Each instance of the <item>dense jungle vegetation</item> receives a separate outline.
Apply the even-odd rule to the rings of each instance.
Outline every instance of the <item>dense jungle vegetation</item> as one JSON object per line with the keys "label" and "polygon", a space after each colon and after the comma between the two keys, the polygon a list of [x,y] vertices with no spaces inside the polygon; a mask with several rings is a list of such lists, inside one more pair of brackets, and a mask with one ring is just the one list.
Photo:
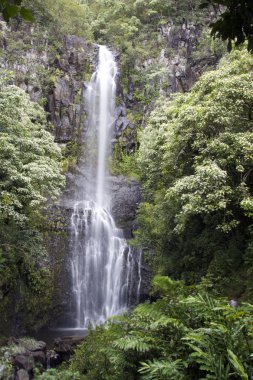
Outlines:
{"label": "dense jungle vegetation", "polygon": [[[28,122],[30,131],[15,122],[15,117],[9,120],[14,127],[3,126],[3,140],[13,145],[14,151],[20,143],[20,152],[17,161],[9,150],[4,157],[2,184],[3,190],[1,201],[1,237],[0,292],[2,299],[0,306],[7,328],[10,322],[3,310],[12,310],[17,284],[19,284],[19,300],[14,307],[18,314],[14,317],[23,320],[28,328],[37,329],[46,321],[52,309],[52,280],[43,237],[46,231],[51,228],[44,211],[64,182],[60,170],[61,160],[64,170],[77,161],[79,149],[76,142],[62,150],[63,157],[54,142],[46,143],[50,137],[40,137],[43,142],[39,147],[32,128],[37,125],[37,118],[42,130],[54,131],[47,119],[48,103],[48,94],[53,87],[58,77],[67,75],[54,63],[59,61],[63,50],[65,34],[71,34],[83,37],[86,41],[110,44],[119,53],[122,84],[121,102],[127,94],[129,87],[134,86],[133,97],[134,107],[128,109],[128,117],[135,125],[135,145],[138,146],[138,132],[141,128],[144,109],[148,109],[158,96],[160,87],[167,91],[167,74],[165,64],[158,61],[164,41],[159,29],[167,23],[169,17],[180,24],[181,20],[187,16],[189,22],[201,23],[209,12],[198,9],[199,2],[183,1],[179,5],[174,1],[170,1],[165,4],[161,1],[92,1],[60,0],[32,1],[25,0],[21,4],[32,14],[33,23],[14,16],[15,12],[10,14],[9,30],[2,22],[0,36],[1,46],[0,57],[3,67],[1,74],[2,101],[9,105],[1,107],[1,116],[4,121],[10,109],[19,118],[16,108]],[[135,150],[128,155],[119,138],[112,165],[115,173],[128,174],[135,171],[138,176]],[[203,38],[201,48],[196,50],[196,56],[214,54],[221,55],[222,50],[217,43],[213,43],[206,30]],[[25,84],[41,90],[42,95],[37,101],[46,111],[27,99],[27,95],[16,86]],[[12,168],[20,175],[28,178],[16,178],[14,174],[9,172]],[[38,305],[35,298],[38,290],[42,301]],[[35,165],[36,156],[41,159],[40,168]],[[48,61],[48,68],[42,65],[46,54]],[[29,156],[26,152],[25,144],[31,144]],[[31,113],[34,107],[38,115],[35,119]],[[17,97],[8,95],[8,91],[17,92]],[[38,59],[30,62],[26,60],[34,56]],[[18,71],[19,67],[24,67],[26,71]],[[20,2],[15,2],[15,6],[20,7]],[[3,6],[8,6],[9,2],[4,2]],[[147,60],[151,60],[151,64],[146,65]],[[46,136],[50,136],[49,132],[44,132]],[[20,181],[27,181],[26,185]]]}
{"label": "dense jungle vegetation", "polygon": [[145,199],[139,210],[140,229],[137,236],[149,254],[154,272],[182,278],[184,282],[174,281],[162,276],[154,278],[151,302],[139,306],[128,316],[117,318],[104,327],[93,331],[77,351],[71,363],[71,368],[77,379],[230,379],[249,379],[252,372],[251,354],[252,350],[252,305],[243,302],[238,308],[232,308],[226,299],[219,298],[223,295],[251,300],[252,250],[251,228],[252,208],[252,120],[251,115],[252,99],[252,56],[244,50],[238,50],[222,61],[218,70],[209,72],[202,76],[190,93],[173,95],[157,102],[146,127],[141,134],[138,160]]}
{"label": "dense jungle vegetation", "polygon": [[[1,179],[0,186],[0,237],[1,241],[0,250],[0,265],[1,303],[0,309],[4,316],[4,308],[13,307],[5,296],[17,286],[20,276],[22,276],[24,283],[20,290],[20,294],[25,293],[24,298],[19,300],[15,306],[15,311],[22,314],[22,309],[27,309],[27,325],[34,323],[41,311],[46,312],[51,303],[50,290],[51,277],[49,268],[47,266],[47,256],[43,242],[41,227],[43,223],[43,207],[47,202],[51,202],[56,199],[65,182],[60,166],[61,154],[60,148],[55,144],[52,134],[47,130],[46,114],[40,106],[30,100],[27,94],[16,86],[7,84],[8,79],[4,76],[1,81],[0,100],[1,130],[0,139],[0,174]],[[42,299],[37,298],[38,291]]]}
{"label": "dense jungle vegetation", "polygon": [[[253,316],[253,290],[252,286],[253,264],[253,173],[252,169],[253,161],[253,63],[251,38],[226,33],[221,23],[216,25],[216,33],[229,42],[230,55],[222,42],[211,39],[208,25],[216,16],[217,7],[221,2],[213,1],[214,8],[200,7],[203,1],[121,0],[57,0],[33,1],[25,0],[21,16],[25,19],[33,18],[32,32],[38,42],[47,38],[51,68],[38,74],[45,90],[52,87],[57,75],[64,75],[52,65],[60,56],[65,34],[78,35],[91,43],[108,44],[118,52],[122,83],[119,101],[126,100],[129,88],[133,87],[133,102],[129,107],[127,116],[135,125],[134,148],[127,151],[122,137],[116,144],[111,163],[113,172],[136,178],[141,182],[143,196],[138,212],[138,225],[132,244],[141,246],[154,276],[149,301],[138,306],[130,314],[114,318],[105,325],[89,333],[68,364],[59,369],[51,369],[42,374],[35,373],[36,380],[129,380],[134,379],[167,380],[209,379],[224,380],[251,379],[253,371]],[[71,149],[61,150],[54,141],[51,125],[47,118],[46,95],[37,104],[19,87],[14,72],[2,68],[0,74],[0,314],[4,316],[7,309],[14,312],[17,321],[22,317],[28,331],[35,330],[44,324],[52,309],[52,276],[45,244],[45,231],[50,227],[45,210],[56,200],[65,184],[64,169],[69,156],[76,154]],[[191,89],[180,93],[173,93],[168,86],[168,68],[160,58],[164,45],[163,27],[170,21],[179,29],[186,21],[200,27],[202,34],[199,45],[194,47],[192,56],[197,62],[210,55],[218,60],[223,56],[215,70],[209,68]],[[3,47],[0,58],[16,63],[21,50],[30,48],[30,40],[24,37],[28,23],[7,8],[3,16],[10,20],[12,39],[8,49],[4,49],[4,39],[9,32],[2,27],[0,38]],[[7,363],[3,379],[8,379],[10,368],[9,358],[1,357],[0,366]],[[240,305],[232,308],[227,301],[233,297]],[[36,50],[43,50],[46,44],[37,42]],[[172,60],[175,53],[172,49],[166,53]],[[238,47],[230,43],[237,38]],[[234,9],[234,1],[230,1],[230,8]]]}
{"label": "dense jungle vegetation", "polygon": [[207,286],[216,292],[238,297],[247,292],[247,297],[251,297],[251,269],[252,181],[252,137],[251,133],[252,123],[252,56],[243,50],[233,52],[227,59],[223,59],[218,70],[204,74],[189,94],[172,95],[169,99],[160,99],[150,117],[147,128],[141,133],[138,159],[145,197],[145,201],[140,205],[139,218],[141,226],[140,238],[144,245],[155,250],[155,267],[163,274],[168,274],[182,278],[189,284],[198,282],[205,275],[203,280]]}

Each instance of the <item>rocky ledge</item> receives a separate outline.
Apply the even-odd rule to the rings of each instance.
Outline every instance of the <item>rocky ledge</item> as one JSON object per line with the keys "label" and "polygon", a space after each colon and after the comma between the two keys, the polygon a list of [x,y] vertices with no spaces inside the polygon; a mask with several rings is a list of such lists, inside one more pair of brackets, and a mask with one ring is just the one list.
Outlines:
{"label": "rocky ledge", "polygon": [[73,353],[77,345],[79,345],[84,338],[80,336],[70,336],[68,337],[58,338],[54,340],[53,346],[52,350],[48,348],[46,343],[42,341],[38,341],[32,338],[14,338],[12,337],[8,339],[0,341],[0,380],[6,380],[7,378],[11,380],[28,380],[33,379],[35,371],[45,372],[49,368],[54,367],[69,359],[71,354]]}

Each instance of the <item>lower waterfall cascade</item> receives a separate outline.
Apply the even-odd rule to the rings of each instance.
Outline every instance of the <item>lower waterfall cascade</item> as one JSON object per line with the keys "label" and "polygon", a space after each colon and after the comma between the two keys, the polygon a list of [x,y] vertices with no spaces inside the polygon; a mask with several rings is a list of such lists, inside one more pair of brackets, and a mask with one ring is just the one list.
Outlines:
{"label": "lower waterfall cascade", "polygon": [[142,255],[141,250],[131,248],[124,237],[123,229],[117,228],[111,213],[111,207],[112,197],[109,190],[110,184],[107,171],[107,162],[111,149],[111,139],[115,122],[115,102],[117,67],[113,53],[105,46],[99,46],[99,57],[97,69],[93,75],[86,91],[86,101],[88,117],[85,135],[85,158],[81,164],[81,170],[85,173],[82,187],[75,202],[71,218],[71,262],[72,290],[75,306],[75,328],[83,329],[103,323],[111,316],[122,314],[131,304],[131,294],[135,293],[137,303],[139,298],[141,283],[141,265]]}

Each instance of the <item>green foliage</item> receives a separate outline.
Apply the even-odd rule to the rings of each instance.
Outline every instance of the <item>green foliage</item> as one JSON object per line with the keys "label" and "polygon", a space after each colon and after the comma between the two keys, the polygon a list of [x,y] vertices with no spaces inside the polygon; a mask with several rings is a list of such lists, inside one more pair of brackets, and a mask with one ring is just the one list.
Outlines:
{"label": "green foliage", "polygon": [[1,0],[0,3],[0,10],[5,20],[8,21],[12,18],[20,16],[25,20],[28,21],[32,21],[33,19],[30,9],[26,8],[27,7],[22,6],[22,0]]}
{"label": "green foliage", "polygon": [[214,37],[218,37],[224,40],[228,40],[228,51],[231,51],[232,47],[232,41],[235,41],[236,46],[243,44],[247,39],[247,47],[249,52],[253,53],[253,37],[252,39],[253,31],[253,5],[251,0],[246,0],[238,2],[237,0],[206,0],[199,6],[202,8],[208,7],[211,4],[216,8],[220,6],[226,8],[219,16],[218,20],[210,25],[212,29],[211,33]]}
{"label": "green foliage", "polygon": [[81,379],[80,375],[76,372],[73,372],[69,370],[50,369],[40,375],[35,376],[35,380],[81,380]]}
{"label": "green foliage", "polygon": [[180,379],[184,380],[219,379],[247,379],[252,372],[253,366],[250,356],[253,348],[252,333],[252,305],[244,304],[237,308],[231,308],[225,299],[214,298],[199,288],[185,287],[182,282],[177,282],[165,277],[154,277],[154,294],[160,291],[161,297],[152,303],[141,304],[129,315],[115,318],[104,327],[100,327],[91,332],[77,350],[72,360],[71,370],[78,371],[86,379],[116,380],[129,379],[150,379],[155,380]]}
{"label": "green foliage", "polygon": [[123,175],[131,179],[138,179],[139,177],[139,173],[138,166],[136,158],[137,158],[137,152],[124,152],[124,151],[120,145],[120,144],[119,140],[115,145],[113,151],[110,164],[110,169],[113,175]]}
{"label": "green foliage", "polygon": [[[126,95],[130,86],[134,84],[133,100],[138,101],[138,107],[142,107],[149,106],[158,95],[161,87],[168,91],[169,78],[170,74],[166,66],[166,60],[161,59],[161,52],[165,48],[165,54],[168,52],[165,46],[165,40],[161,32],[162,28],[169,22],[172,22],[176,27],[181,28],[183,19],[198,26],[205,22],[205,11],[199,9],[199,1],[184,0],[179,2],[175,0],[170,0],[165,2],[161,0],[123,0],[119,1],[111,0],[97,0],[93,1],[82,1],[88,5],[91,28],[95,41],[101,44],[111,44],[120,54],[120,58],[119,62],[122,74],[123,93]],[[194,45],[193,50],[199,50]]]}
{"label": "green foliage", "polygon": [[91,39],[90,24],[90,18],[89,20],[90,12],[88,6],[77,0],[46,0],[42,2],[39,0],[35,0],[31,2],[28,0],[24,0],[24,4],[30,9],[36,23],[38,25],[45,28],[50,34],[49,39],[57,41],[58,38],[63,39],[64,35],[69,34],[73,34],[84,37],[87,39]]}
{"label": "green foliage", "polygon": [[185,375],[181,373],[180,372],[184,365],[180,359],[174,361],[164,360],[159,360],[149,361],[146,363],[142,363],[141,362],[142,366],[139,370],[140,373],[145,375],[141,378],[148,380],[165,380],[172,379],[183,380],[185,379]]}
{"label": "green foliage", "polygon": [[48,199],[54,199],[58,196],[60,187],[64,185],[64,178],[61,174],[59,162],[61,158],[60,150],[54,142],[51,134],[45,130],[46,121],[44,112],[39,106],[29,100],[29,97],[21,90],[14,86],[10,86],[1,88],[0,113],[1,118],[0,133],[0,141],[1,151],[0,156],[1,166],[0,173],[1,179],[0,188],[1,192],[0,203],[0,220],[5,223],[13,222],[22,225],[28,220],[31,213],[37,213]]}
{"label": "green foliage", "polygon": [[230,350],[228,350],[228,357],[230,362],[234,368],[236,373],[240,376],[242,380],[248,380],[249,378],[242,364],[236,355]]}
{"label": "green foliage", "polygon": [[[163,271],[185,279],[189,283],[194,283],[207,273],[216,280],[217,290],[229,291],[229,282],[223,277],[238,278],[237,283],[242,281],[236,271],[238,267],[244,265],[243,256],[251,237],[250,233],[253,177],[252,176],[253,150],[252,119],[251,110],[253,102],[252,79],[252,71],[253,63],[251,55],[243,50],[233,52],[229,58],[223,61],[219,69],[205,74],[188,94],[179,94],[158,102],[140,139],[139,164],[145,198],[139,209],[139,220],[141,228],[137,235],[146,248],[156,252],[156,259],[162,263]],[[242,291],[242,284],[237,291],[238,296]],[[164,260],[159,257],[165,257],[167,265]]]}
{"label": "green foliage", "polygon": [[22,294],[23,302],[20,302],[19,309],[18,311],[22,314],[22,310],[24,310],[25,317],[23,322],[29,331],[36,331],[40,328],[44,326],[48,319],[53,308],[52,298],[53,288],[53,283],[52,272],[46,266],[39,268],[38,263],[38,257],[37,260],[31,264],[24,267],[23,277],[25,278],[27,282]]}
{"label": "green foliage", "polygon": [[1,256],[4,260],[0,266],[0,308],[1,316],[0,330],[8,331],[13,322],[19,320],[22,325],[29,331],[34,331],[39,329],[48,320],[52,307],[52,274],[48,264],[47,253],[43,243],[43,235],[36,230],[20,228],[19,226],[11,225],[6,226],[1,224],[0,243]]}
{"label": "green foliage", "polygon": [[63,167],[63,171],[66,172],[73,170],[76,167],[77,161],[81,154],[81,150],[82,150],[80,142],[79,142],[77,136],[74,140],[67,143],[65,148],[62,150],[63,158],[64,156],[62,163]]}
{"label": "green foliage", "polygon": [[138,334],[135,331],[135,334],[130,334],[127,336],[119,339],[115,341],[114,345],[118,348],[123,351],[129,351],[131,350],[136,351],[142,353],[150,351],[154,347],[154,343],[155,343],[154,339],[145,337],[142,333]]}
{"label": "green foliage", "polygon": [[47,319],[52,307],[52,274],[48,265],[46,252],[43,242],[43,238],[39,230],[41,226],[44,207],[57,198],[61,188],[65,184],[65,179],[61,172],[61,153],[52,136],[47,130],[46,115],[42,108],[35,103],[31,102],[27,94],[17,87],[4,84],[5,78],[0,89],[0,164],[0,253],[0,310],[2,315],[0,328],[7,330],[14,319],[22,321],[23,326],[35,330],[42,326]]}

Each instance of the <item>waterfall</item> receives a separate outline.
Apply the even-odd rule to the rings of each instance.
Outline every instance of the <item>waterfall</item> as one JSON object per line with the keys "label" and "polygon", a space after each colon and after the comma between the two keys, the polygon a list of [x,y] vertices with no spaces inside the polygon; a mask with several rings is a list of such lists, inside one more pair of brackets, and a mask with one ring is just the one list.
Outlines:
{"label": "waterfall", "polygon": [[[99,60],[97,70],[93,75],[87,89],[86,101],[88,113],[88,124],[85,136],[85,154],[81,169],[84,174],[84,179],[75,204],[71,219],[71,228],[72,232],[71,245],[72,254],[71,263],[72,283],[75,306],[75,327],[80,329],[102,323],[111,316],[120,314],[128,308],[130,301],[130,294],[135,289],[137,299],[140,288],[141,278],[140,266],[141,262],[141,252],[133,253],[124,237],[122,230],[116,227],[115,223],[110,211],[111,197],[107,172],[107,160],[111,149],[110,145],[115,119],[115,101],[117,66],[113,55],[107,47],[99,45]],[[138,278],[136,287],[133,283],[134,270],[137,274]]]}

